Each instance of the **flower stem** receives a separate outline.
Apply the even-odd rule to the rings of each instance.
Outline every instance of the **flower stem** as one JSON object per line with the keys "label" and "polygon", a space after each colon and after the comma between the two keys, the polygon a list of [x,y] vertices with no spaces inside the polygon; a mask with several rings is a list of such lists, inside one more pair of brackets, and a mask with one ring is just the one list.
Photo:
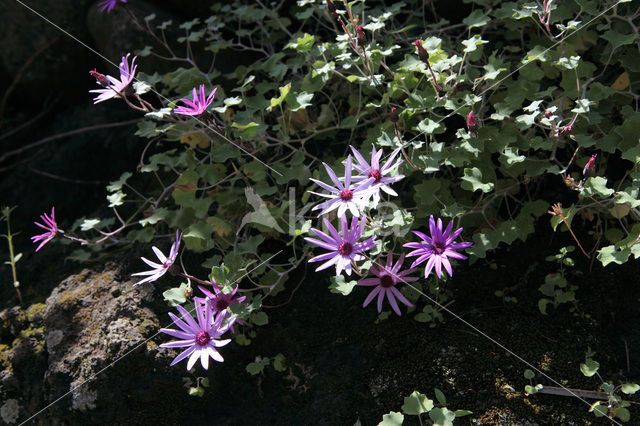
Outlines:
{"label": "flower stem", "polygon": [[7,223],[7,234],[4,236],[7,240],[9,248],[9,253],[10,257],[9,262],[11,268],[13,280],[13,285],[16,291],[19,300],[21,305],[24,306],[24,302],[22,298],[21,293],[19,289],[20,283],[18,280],[17,275],[16,264],[17,262],[12,242],[12,236],[10,228],[10,213],[15,207],[11,208],[7,207],[3,209],[3,216]]}

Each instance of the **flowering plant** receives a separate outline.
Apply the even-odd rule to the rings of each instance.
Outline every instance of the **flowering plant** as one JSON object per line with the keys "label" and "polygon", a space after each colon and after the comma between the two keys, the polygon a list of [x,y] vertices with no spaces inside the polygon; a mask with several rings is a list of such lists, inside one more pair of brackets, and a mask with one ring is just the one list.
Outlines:
{"label": "flowering plant", "polygon": [[[633,34],[617,17],[634,15],[627,5],[603,12],[569,1],[553,19],[554,1],[543,5],[503,3],[478,7],[456,27],[416,20],[411,5],[399,1],[386,8],[359,3],[299,0],[292,11],[297,26],[280,11],[240,1],[213,4],[211,17],[177,24],[185,34],[176,40],[180,50],[166,40],[171,22],[157,24],[155,14],[142,19],[132,13],[130,17],[155,43],[133,53],[122,52],[118,78],[90,70],[100,88],[92,90],[94,104],[112,100],[141,114],[136,133],[147,145],[135,172],[126,172],[107,186],[107,200],[114,218],[85,218],[63,233],[52,216],[42,215],[44,233],[32,237],[39,250],[57,236],[83,243],[74,258],[87,259],[94,253],[86,249],[109,241],[146,243],[171,238],[169,256],[153,245],[158,262],[141,258],[152,270],[132,274],[144,277],[134,285],[173,286],[162,293],[183,315],[179,333],[191,366],[200,358],[202,367],[219,356],[208,343],[235,324],[234,340],[245,343],[269,318],[262,309],[264,300],[302,282],[300,265],[321,262],[315,272],[333,271],[331,290],[348,296],[356,286],[373,286],[363,305],[376,299],[379,314],[386,299],[394,312],[401,313],[397,300],[410,312],[423,306],[416,296],[428,292],[440,302],[449,297],[453,270],[466,264],[450,259],[477,261],[499,246],[527,240],[549,211],[551,228],[569,232],[589,261],[597,259],[604,265],[640,257],[640,211],[637,137],[634,131],[640,119],[628,74],[637,67],[630,59],[612,62],[613,53],[635,54]],[[582,15],[584,22],[597,22],[605,42],[590,50],[590,42],[570,37],[584,26],[566,17]],[[207,301],[193,303],[205,322],[189,322],[179,306],[197,298],[192,283],[199,283]],[[507,31],[535,33],[535,44],[506,48],[499,42]],[[173,69],[161,76],[146,59],[169,59]],[[123,0],[100,3],[103,10],[129,6]],[[550,184],[554,189],[554,207],[540,192]],[[198,267],[181,261],[185,251],[199,258]],[[227,70],[219,61],[239,57],[242,63]],[[594,64],[606,57],[602,73],[593,77]],[[207,269],[205,278],[188,272],[201,266]],[[425,262],[421,279],[409,275]],[[407,257],[416,257],[410,266],[403,263]],[[614,70],[624,81],[612,80]],[[210,340],[196,337],[206,331]]]}

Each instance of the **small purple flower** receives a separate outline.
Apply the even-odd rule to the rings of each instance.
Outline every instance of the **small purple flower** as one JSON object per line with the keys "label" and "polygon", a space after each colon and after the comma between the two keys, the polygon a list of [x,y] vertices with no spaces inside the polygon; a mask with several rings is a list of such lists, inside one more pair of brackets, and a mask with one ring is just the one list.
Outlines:
{"label": "small purple flower", "polygon": [[35,225],[47,231],[45,233],[33,236],[31,238],[34,243],[42,241],[35,250],[36,252],[55,237],[58,232],[58,228],[57,224],[55,220],[55,214],[54,207],[52,207],[51,214],[49,217],[45,212],[40,217],[44,224],[34,222]]}
{"label": "small purple flower", "polygon": [[406,275],[413,273],[416,269],[411,269],[399,271],[402,266],[405,256],[403,253],[394,265],[393,263],[393,256],[390,252],[387,257],[386,265],[384,266],[379,261],[377,270],[374,266],[370,270],[377,278],[367,278],[359,281],[357,285],[366,286],[376,286],[367,297],[362,306],[366,307],[374,298],[377,294],[377,307],[379,314],[382,310],[382,306],[385,296],[389,301],[392,308],[397,315],[402,315],[396,300],[397,297],[403,304],[410,307],[413,306],[399,290],[395,287],[397,283],[402,282],[406,283],[417,281],[418,277],[407,277]]}
{"label": "small purple flower", "polygon": [[452,221],[443,232],[443,224],[440,218],[435,222],[432,215],[429,220],[429,225],[431,237],[421,232],[415,231],[411,231],[424,241],[404,244],[404,247],[413,248],[417,249],[408,254],[409,257],[414,256],[419,256],[411,265],[412,268],[428,259],[428,262],[425,269],[425,277],[427,277],[435,265],[436,275],[441,278],[442,265],[451,277],[452,275],[452,268],[448,258],[465,259],[468,257],[454,251],[472,246],[474,243],[468,242],[452,243],[462,232],[463,228],[458,229],[452,233]]}
{"label": "small purple flower", "polygon": [[[137,57],[135,55],[129,66],[128,59],[131,53],[127,53],[127,55],[122,57],[121,63],[119,64],[120,80],[108,75],[106,77],[108,84],[105,88],[90,90],[89,93],[100,93],[94,100],[94,104],[113,98],[126,96],[127,92],[132,90],[129,86],[134,79],[135,72],[137,67],[134,63]],[[96,78],[98,83],[104,86],[104,80],[102,80],[96,75],[100,74],[94,71],[89,73]],[[104,78],[106,76],[100,75]]]}
{"label": "small purple flower", "polygon": [[364,230],[366,218],[363,215],[358,224],[358,217],[353,216],[350,228],[347,221],[346,215],[341,216],[341,229],[342,237],[327,219],[322,219],[331,236],[315,228],[310,229],[322,240],[307,237],[303,238],[307,241],[331,252],[316,256],[309,260],[309,262],[326,261],[315,270],[318,271],[323,270],[335,264],[336,266],[336,275],[340,275],[344,268],[347,275],[351,275],[351,262],[363,260],[366,258],[361,253],[368,251],[376,245],[375,236],[367,239],[361,242],[358,242]]}
{"label": "small purple flower", "polygon": [[354,182],[365,181],[371,179],[370,188],[368,195],[373,197],[374,207],[380,200],[380,190],[381,190],[392,196],[399,196],[389,185],[403,179],[405,175],[398,175],[391,177],[385,175],[402,163],[401,159],[394,163],[396,157],[401,149],[394,150],[390,155],[386,163],[380,167],[380,160],[383,154],[383,150],[376,151],[375,147],[372,148],[371,161],[370,165],[361,154],[351,145],[351,149],[359,165],[353,165],[353,167],[360,175],[353,178]]}
{"label": "small purple flower", "polygon": [[175,114],[179,114],[193,116],[197,116],[206,112],[206,109],[213,101],[217,87],[216,89],[215,87],[207,97],[205,93],[205,86],[200,84],[199,90],[199,94],[197,93],[196,88],[193,88],[193,102],[185,98],[181,99],[181,101],[188,105],[187,107],[181,106],[174,109]]}
{"label": "small purple flower", "polygon": [[371,194],[368,187],[373,181],[373,179],[367,180],[356,186],[352,186],[352,180],[351,176],[352,170],[352,160],[350,154],[346,161],[344,184],[341,181],[330,167],[325,162],[323,164],[330,178],[336,186],[332,187],[324,182],[314,179],[309,179],[332,194],[323,194],[310,191],[308,192],[330,199],[316,206],[312,210],[322,209],[319,216],[334,210],[338,209],[337,215],[342,218],[348,209],[354,216],[359,216]]}
{"label": "small purple flower", "polygon": [[140,259],[153,268],[152,270],[132,274],[132,276],[147,276],[147,277],[133,285],[136,286],[147,282],[151,282],[155,281],[165,274],[174,263],[177,257],[182,235],[176,230],[176,238],[171,247],[170,252],[167,258],[157,247],[153,246],[152,249],[161,263],[156,263],[149,260],[144,257]]}
{"label": "small purple flower", "polygon": [[160,347],[165,348],[188,347],[188,349],[176,357],[170,365],[172,366],[189,356],[187,371],[191,370],[199,358],[203,368],[208,370],[209,357],[219,362],[225,361],[216,348],[224,346],[229,343],[232,339],[216,340],[228,330],[230,323],[222,324],[226,316],[221,314],[216,315],[209,300],[194,297],[194,301],[197,323],[189,312],[180,305],[176,306],[183,319],[182,320],[172,313],[168,313],[172,320],[182,331],[171,329],[160,329],[161,332],[182,340],[161,344]]}
{"label": "small purple flower", "polygon": [[[213,311],[222,314],[226,317],[230,317],[231,314],[227,308],[232,305],[243,302],[246,298],[246,296],[239,297],[234,299],[234,297],[238,289],[238,284],[231,293],[225,294],[219,289],[217,284],[214,280],[212,283],[214,291],[213,293],[203,286],[197,286],[210,301]],[[242,325],[242,321],[236,319],[232,321]],[[230,327],[232,334],[234,332],[233,324]]]}
{"label": "small purple flower", "polygon": [[113,8],[115,7],[118,2],[118,1],[122,3],[127,3],[127,0],[104,0],[100,2],[98,6],[100,11],[102,12],[107,11],[107,13],[110,13]]}
{"label": "small purple flower", "polygon": [[597,154],[593,154],[586,164],[583,170],[583,175],[584,177],[591,176],[595,173],[595,161],[597,157]]}

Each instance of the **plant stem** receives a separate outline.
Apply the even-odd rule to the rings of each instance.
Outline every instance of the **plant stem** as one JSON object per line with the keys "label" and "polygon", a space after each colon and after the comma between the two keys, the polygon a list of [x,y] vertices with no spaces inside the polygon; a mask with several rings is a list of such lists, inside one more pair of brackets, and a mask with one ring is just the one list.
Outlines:
{"label": "plant stem", "polygon": [[17,277],[16,264],[13,246],[12,241],[12,236],[10,228],[10,213],[12,209],[7,209],[4,213],[5,218],[7,223],[7,233],[6,238],[8,243],[10,255],[10,262],[12,272],[13,280],[13,285],[15,289],[19,299],[21,305],[24,306],[24,302],[22,298],[21,293],[19,289],[20,284]]}

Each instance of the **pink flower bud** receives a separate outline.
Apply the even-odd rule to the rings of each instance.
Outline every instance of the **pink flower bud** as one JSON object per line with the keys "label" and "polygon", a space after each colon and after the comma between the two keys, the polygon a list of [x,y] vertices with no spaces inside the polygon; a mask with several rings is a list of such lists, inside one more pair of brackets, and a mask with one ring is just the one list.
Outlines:
{"label": "pink flower bud", "polygon": [[360,42],[365,42],[366,36],[364,31],[362,25],[357,25],[356,27],[356,31],[357,37]]}
{"label": "pink flower bud", "polygon": [[389,117],[389,120],[394,123],[397,123],[399,119],[399,116],[396,108],[394,107],[391,108],[391,113]]}
{"label": "pink flower bud", "polygon": [[329,12],[337,18],[338,18],[337,10],[335,6],[331,0],[326,0],[327,8]]}
{"label": "pink flower bud", "polygon": [[595,154],[590,157],[583,170],[583,176],[585,177],[592,176],[595,172],[595,160],[597,156],[597,154]]}
{"label": "pink flower bud", "polygon": [[418,54],[421,60],[426,63],[428,64],[429,62],[429,56],[427,52],[424,48],[421,41],[422,40],[416,39],[413,44],[418,47]]}
{"label": "pink flower bud", "polygon": [[561,128],[561,133],[565,135],[567,135],[571,133],[573,125],[571,124],[568,125]]}
{"label": "pink flower bud", "polygon": [[97,83],[104,87],[105,87],[109,86],[109,82],[105,75],[104,75],[100,73],[95,69],[91,71],[90,70],[89,74],[95,78]]}
{"label": "pink flower bud", "polygon": [[466,123],[469,130],[475,130],[477,127],[477,119],[474,114],[473,110],[471,110],[468,114],[466,118]]}

